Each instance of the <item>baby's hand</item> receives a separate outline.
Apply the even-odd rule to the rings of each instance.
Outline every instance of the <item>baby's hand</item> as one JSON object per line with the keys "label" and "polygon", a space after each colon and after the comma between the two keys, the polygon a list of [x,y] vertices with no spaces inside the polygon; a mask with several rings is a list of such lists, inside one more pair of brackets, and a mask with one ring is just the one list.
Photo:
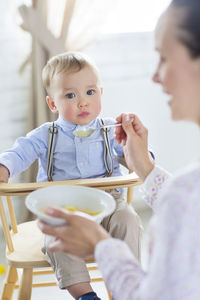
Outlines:
{"label": "baby's hand", "polygon": [[8,182],[9,174],[9,170],[4,165],[0,165],[0,182],[4,182],[7,183]]}

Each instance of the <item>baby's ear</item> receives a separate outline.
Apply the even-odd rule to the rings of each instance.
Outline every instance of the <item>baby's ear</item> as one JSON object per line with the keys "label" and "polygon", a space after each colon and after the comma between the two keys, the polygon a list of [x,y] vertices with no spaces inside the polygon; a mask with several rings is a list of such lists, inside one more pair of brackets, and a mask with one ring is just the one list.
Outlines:
{"label": "baby's ear", "polygon": [[53,113],[57,113],[57,109],[55,103],[51,97],[47,96],[46,97],[46,101],[50,109]]}
{"label": "baby's ear", "polygon": [[101,86],[100,90],[101,96],[103,93],[103,88]]}

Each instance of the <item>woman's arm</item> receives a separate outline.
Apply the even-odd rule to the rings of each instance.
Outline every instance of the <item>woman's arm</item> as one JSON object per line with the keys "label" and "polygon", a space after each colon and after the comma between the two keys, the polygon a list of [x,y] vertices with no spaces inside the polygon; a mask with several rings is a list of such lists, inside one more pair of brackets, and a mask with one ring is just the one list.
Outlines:
{"label": "woman's arm", "polygon": [[168,181],[168,179],[173,176],[161,167],[156,165],[155,165],[152,171],[149,173],[144,182],[140,188],[140,190],[146,203],[156,212],[157,208],[162,200],[162,197],[160,197],[160,194],[163,189]]}
{"label": "woman's arm", "polygon": [[[123,144],[124,148],[124,155],[128,166],[130,170],[132,170],[137,173],[140,178],[144,180],[154,167],[154,162],[148,150],[148,132],[137,116],[133,114],[122,114],[115,120],[119,123],[122,123],[122,126],[116,127],[115,133],[116,141]],[[135,119],[132,121],[133,117]]]}
{"label": "woman's arm", "polygon": [[[117,127],[115,132],[116,138],[116,142],[124,144],[124,154],[128,168],[135,171],[144,182],[141,189],[143,191],[145,200],[154,210],[157,203],[158,196],[164,185],[167,180],[171,175],[166,171],[160,167],[155,165],[155,163],[148,149],[148,131],[139,119],[135,114],[122,114],[115,120],[122,123],[122,127]],[[131,120],[134,118],[134,121]]]}
{"label": "woman's arm", "polygon": [[168,192],[164,193],[162,197],[162,204],[154,220],[154,234],[151,242],[149,266],[146,272],[141,268],[124,242],[114,239],[110,239],[99,242],[96,247],[95,253],[95,257],[104,279],[115,300],[147,300],[164,299],[168,300],[177,299],[185,300],[192,299],[198,299],[200,294],[199,276],[200,272],[199,255],[200,240],[197,228],[200,226],[199,209],[199,197],[196,193],[196,198],[195,203],[191,203],[190,185],[187,192],[182,183],[177,188],[177,181],[169,185]]}

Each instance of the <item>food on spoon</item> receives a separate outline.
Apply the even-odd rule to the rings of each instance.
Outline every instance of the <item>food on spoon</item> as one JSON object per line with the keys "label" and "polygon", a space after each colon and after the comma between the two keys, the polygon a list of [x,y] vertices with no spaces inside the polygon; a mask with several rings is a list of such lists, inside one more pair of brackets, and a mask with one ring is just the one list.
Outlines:
{"label": "food on spoon", "polygon": [[73,135],[80,138],[88,137],[90,134],[89,130],[85,129],[80,129],[82,130],[75,130],[73,131]]}

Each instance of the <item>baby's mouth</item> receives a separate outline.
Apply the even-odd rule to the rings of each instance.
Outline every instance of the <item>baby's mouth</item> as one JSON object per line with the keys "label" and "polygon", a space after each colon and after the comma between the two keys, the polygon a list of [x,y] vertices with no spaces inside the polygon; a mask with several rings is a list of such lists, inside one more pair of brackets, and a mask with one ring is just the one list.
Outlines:
{"label": "baby's mouth", "polygon": [[87,117],[89,114],[89,112],[83,112],[78,115],[80,117]]}

